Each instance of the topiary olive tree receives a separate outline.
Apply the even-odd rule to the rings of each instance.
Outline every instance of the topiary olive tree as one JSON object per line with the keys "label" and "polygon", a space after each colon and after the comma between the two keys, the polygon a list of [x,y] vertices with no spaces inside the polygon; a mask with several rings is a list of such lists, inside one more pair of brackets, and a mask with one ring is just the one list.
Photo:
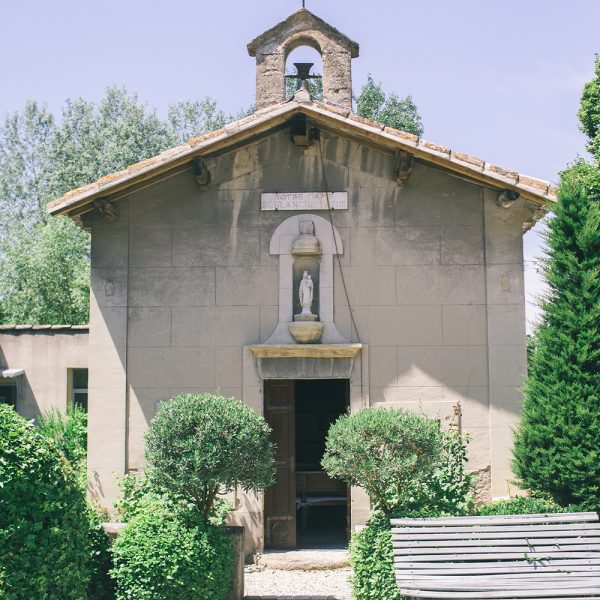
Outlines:
{"label": "topiary olive tree", "polygon": [[151,484],[192,500],[206,518],[213,513],[218,492],[229,492],[240,486],[245,491],[260,491],[272,483],[274,478],[273,447],[269,439],[270,429],[261,415],[238,400],[208,393],[181,395],[162,404],[152,421],[146,437],[147,474]]}
{"label": "topiary olive tree", "polygon": [[418,414],[398,409],[382,409],[368,408],[357,413],[340,417],[330,428],[326,442],[326,449],[322,462],[324,468],[332,478],[340,479],[351,485],[362,487],[368,494],[375,507],[387,514],[399,506],[409,491],[413,491],[421,484],[426,485],[442,462],[444,437],[437,421]]}
{"label": "topiary olive tree", "polygon": [[353,597],[357,600],[371,600],[375,599],[398,600],[402,598],[395,581],[391,535],[389,519],[395,516],[438,516],[447,511],[462,513],[469,504],[471,480],[465,470],[466,440],[453,425],[446,433],[441,431],[438,421],[418,414],[396,409],[381,409],[369,408],[354,414],[341,417],[329,430],[322,464],[329,475],[366,490],[375,508],[365,528],[352,536],[350,560],[353,568],[352,585]]}

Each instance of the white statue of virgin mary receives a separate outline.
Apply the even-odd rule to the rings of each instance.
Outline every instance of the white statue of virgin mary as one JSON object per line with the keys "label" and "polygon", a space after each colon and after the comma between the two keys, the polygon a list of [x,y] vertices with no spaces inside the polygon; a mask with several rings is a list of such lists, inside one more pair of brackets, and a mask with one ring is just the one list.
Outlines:
{"label": "white statue of virgin mary", "polygon": [[299,299],[302,310],[301,315],[312,315],[311,308],[313,300],[313,283],[312,278],[308,271],[304,271],[302,279],[299,286]]}

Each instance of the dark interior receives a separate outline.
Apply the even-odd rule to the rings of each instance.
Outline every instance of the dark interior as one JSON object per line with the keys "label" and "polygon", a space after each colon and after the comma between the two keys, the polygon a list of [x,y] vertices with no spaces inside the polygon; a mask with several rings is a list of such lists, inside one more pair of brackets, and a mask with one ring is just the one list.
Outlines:
{"label": "dark interior", "polygon": [[7,385],[0,385],[0,404],[6,404],[15,407],[16,405],[16,385],[12,384]]}
{"label": "dark interior", "polygon": [[330,426],[341,415],[347,412],[349,395],[349,382],[345,380],[300,380],[295,383],[296,475],[297,537],[298,547],[305,548],[345,547],[347,543],[348,527],[348,511],[347,507],[348,491],[345,483],[330,479],[319,464],[324,453],[326,436]]}

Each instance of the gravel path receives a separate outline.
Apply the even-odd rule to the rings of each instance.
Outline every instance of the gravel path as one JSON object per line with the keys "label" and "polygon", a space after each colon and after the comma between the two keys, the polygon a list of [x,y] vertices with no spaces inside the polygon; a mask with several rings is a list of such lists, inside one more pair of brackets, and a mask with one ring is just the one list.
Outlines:
{"label": "gravel path", "polygon": [[272,598],[283,597],[289,598],[298,597],[315,600],[351,600],[351,593],[348,578],[351,573],[351,569],[346,569],[307,571],[291,571],[264,569],[260,570],[252,566],[247,566],[245,573],[245,595],[247,599],[251,598],[256,599],[268,597]]}

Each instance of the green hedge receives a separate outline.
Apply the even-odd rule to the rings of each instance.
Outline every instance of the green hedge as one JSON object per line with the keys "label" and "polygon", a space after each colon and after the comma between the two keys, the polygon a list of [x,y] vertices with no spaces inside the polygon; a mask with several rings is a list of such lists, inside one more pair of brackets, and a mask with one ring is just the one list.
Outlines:
{"label": "green hedge", "polygon": [[139,507],[126,528],[118,537],[113,546],[113,557],[114,565],[111,574],[116,584],[116,599],[121,600],[221,600],[225,598],[231,585],[233,558],[233,549],[229,535],[223,527],[208,522],[193,505],[181,503],[177,504],[149,495],[147,502]]}
{"label": "green hedge", "polygon": [[364,529],[353,534],[350,546],[350,558],[353,574],[351,580],[354,600],[398,600],[402,598],[397,587],[394,573],[392,543],[389,519],[381,514],[373,515]]}
{"label": "green hedge", "polygon": [[114,583],[109,574],[112,564],[111,543],[110,539],[102,527],[102,523],[108,520],[107,516],[94,509],[90,508],[88,515],[90,530],[90,545],[91,567],[91,574],[88,586],[88,600],[112,600],[115,598],[114,591]]}
{"label": "green hedge", "polygon": [[91,562],[92,549],[86,500],[75,473],[51,440],[42,435],[35,426],[18,415],[11,407],[0,405],[0,595],[5,600],[39,599],[48,600],[79,600],[86,597],[92,571]]}
{"label": "green hedge", "polygon": [[586,510],[576,505],[571,505],[564,507],[560,506],[552,500],[536,497],[519,496],[503,500],[497,500],[481,506],[476,513],[481,516],[504,515],[535,514],[542,514],[568,512],[579,512]]}

